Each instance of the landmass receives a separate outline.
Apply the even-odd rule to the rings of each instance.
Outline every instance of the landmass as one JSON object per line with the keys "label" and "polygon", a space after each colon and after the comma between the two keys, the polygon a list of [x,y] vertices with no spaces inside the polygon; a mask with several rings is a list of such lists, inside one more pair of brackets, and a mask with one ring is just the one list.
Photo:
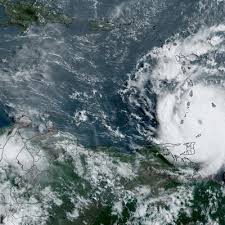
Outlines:
{"label": "landmass", "polygon": [[34,2],[16,1],[17,2],[10,0],[0,0],[0,6],[4,7],[5,13],[8,19],[0,21],[0,25],[3,26],[10,26],[8,25],[18,26],[25,30],[30,26],[33,24],[44,25],[47,23],[60,23],[68,25],[72,22],[72,18],[54,9],[52,9],[42,4]]}

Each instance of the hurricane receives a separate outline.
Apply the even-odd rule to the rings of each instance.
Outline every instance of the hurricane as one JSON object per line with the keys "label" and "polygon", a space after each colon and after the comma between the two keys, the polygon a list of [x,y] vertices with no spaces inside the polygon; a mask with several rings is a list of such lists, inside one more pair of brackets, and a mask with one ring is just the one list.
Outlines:
{"label": "hurricane", "polygon": [[[224,165],[224,144],[223,140],[224,114],[224,102],[223,98],[224,94],[224,69],[221,59],[223,53],[224,35],[224,26],[220,24],[216,26],[202,28],[196,33],[184,38],[176,37],[160,48],[155,48],[142,59],[143,67],[136,72],[135,81],[131,81],[131,86],[136,87],[144,97],[148,98],[146,94],[145,85],[150,81],[152,85],[151,91],[156,95],[156,112],[155,117],[158,122],[158,126],[155,132],[157,137],[154,141],[158,144],[164,145],[168,144],[168,148],[170,153],[169,158],[177,163],[192,162],[201,165],[202,171],[202,176],[208,176],[217,172]],[[148,99],[150,103],[152,99]]]}

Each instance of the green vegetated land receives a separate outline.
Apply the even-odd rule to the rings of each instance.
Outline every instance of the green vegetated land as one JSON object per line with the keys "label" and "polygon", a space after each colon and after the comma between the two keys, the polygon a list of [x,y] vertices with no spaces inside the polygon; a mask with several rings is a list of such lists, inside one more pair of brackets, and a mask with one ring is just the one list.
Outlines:
{"label": "green vegetated land", "polygon": [[[75,224],[80,225],[89,224],[93,225],[126,224],[126,222],[131,221],[133,213],[137,210],[137,206],[138,196],[136,195],[135,188],[139,186],[149,187],[155,195],[159,195],[159,190],[163,188],[166,191],[174,190],[180,183],[176,175],[176,168],[171,164],[159,153],[157,148],[153,149],[145,149],[137,153],[130,154],[126,153],[122,153],[116,149],[103,147],[92,151],[88,149],[90,156],[77,154],[77,162],[80,167],[74,167],[73,162],[69,160],[65,163],[56,163],[52,168],[52,177],[58,177],[58,179],[49,179],[48,181],[55,191],[60,193],[63,204],[58,207],[53,207],[48,224],[60,225],[59,224],[71,225]],[[75,219],[70,221],[67,217],[68,210],[73,211],[74,207],[72,201],[70,200],[77,197],[88,200],[88,204],[85,206],[80,208],[80,215]],[[109,161],[107,162],[111,171],[113,177],[109,178],[107,173],[104,176],[104,169],[99,170],[97,165],[90,170],[89,163],[93,161],[93,164],[100,163],[99,168],[102,168],[101,164],[106,163],[99,158],[97,162],[94,162],[94,158],[100,155],[104,155]],[[121,177],[121,175],[117,174],[117,169],[121,164],[125,165],[132,170],[135,175],[133,178],[127,177]],[[113,206],[116,201],[121,201],[122,210],[120,214],[115,214],[113,211]],[[95,168],[98,172],[99,182],[97,186],[93,184],[90,178],[94,173]],[[81,169],[85,175],[83,177],[79,175],[79,173],[76,168]],[[113,186],[107,184],[111,182],[116,182]],[[121,191],[117,192],[117,188],[121,189]],[[71,193],[73,193],[74,197],[71,197]],[[128,195],[132,192],[131,196]]]}
{"label": "green vegetated land", "polygon": [[24,29],[26,29],[31,25],[33,24],[44,25],[49,22],[52,23],[60,23],[68,25],[72,22],[72,18],[69,17],[62,13],[57,10],[50,8],[42,4],[34,2],[28,1],[20,1],[4,0],[0,0],[0,4],[4,9],[6,17],[6,19],[2,19],[0,22],[1,26],[5,26],[14,25],[18,26]]}
{"label": "green vegetated land", "polygon": [[[18,26],[24,30],[26,30],[29,26],[33,24],[40,25],[44,25],[48,23],[59,23],[63,24],[68,25],[72,22],[72,17],[68,16],[56,9],[52,8],[40,3],[38,3],[35,1],[22,1],[4,0],[0,0],[0,7],[3,6],[5,13],[5,17],[0,19],[0,26],[4,27],[11,26]],[[116,28],[127,25],[128,24],[115,24],[111,21],[106,20],[102,19],[92,20],[88,21],[89,26],[90,30],[95,32],[100,31],[110,31]]]}

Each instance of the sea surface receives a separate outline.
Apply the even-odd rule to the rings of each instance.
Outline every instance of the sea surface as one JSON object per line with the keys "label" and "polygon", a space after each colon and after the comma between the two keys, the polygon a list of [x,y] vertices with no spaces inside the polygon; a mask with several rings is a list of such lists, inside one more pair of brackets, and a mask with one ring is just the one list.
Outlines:
{"label": "sea surface", "polygon": [[[64,0],[39,0],[35,2],[48,8],[51,12],[56,11],[64,14],[73,20],[70,24],[56,23],[49,21],[43,24],[32,23],[25,29],[15,24],[0,27],[0,224],[13,225],[187,225],[225,225],[225,189],[223,177],[225,154],[225,1],[220,0]],[[9,19],[4,7],[0,5],[0,21]]]}

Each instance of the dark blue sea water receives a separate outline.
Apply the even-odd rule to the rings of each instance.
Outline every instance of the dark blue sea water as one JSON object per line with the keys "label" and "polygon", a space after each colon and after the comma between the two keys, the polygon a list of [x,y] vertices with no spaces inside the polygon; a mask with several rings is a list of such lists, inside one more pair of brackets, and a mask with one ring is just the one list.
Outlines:
{"label": "dark blue sea water", "polygon": [[1,117],[0,118],[0,127],[3,128],[9,126],[11,123],[12,122],[9,116],[5,110],[4,111],[4,107],[5,106],[1,105],[0,112]]}
{"label": "dark blue sea water", "polygon": [[[25,33],[20,35],[20,29],[15,27],[2,28],[0,48],[1,48],[1,58],[8,61],[0,64],[3,78],[1,96],[2,103],[11,104],[18,110],[17,105],[23,110],[37,110],[40,114],[47,113],[59,129],[67,130],[77,135],[82,143],[87,146],[112,145],[129,150],[133,148],[132,144],[146,144],[146,137],[149,127],[157,127],[157,122],[154,116],[155,107],[153,102],[151,110],[144,99],[138,99],[140,107],[132,106],[129,101],[130,93],[125,94],[121,93],[126,87],[129,73],[131,76],[135,72],[138,59],[154,47],[160,47],[168,37],[187,28],[190,24],[188,19],[194,15],[198,3],[194,1],[176,1],[168,2],[164,1],[158,2],[152,1],[128,2],[108,1],[97,2],[97,8],[94,7],[94,1],[69,1],[58,5],[68,15],[74,17],[73,22],[67,27],[59,25],[48,25],[42,28],[33,26]],[[95,19],[100,21],[104,19],[112,22],[116,27],[109,31],[93,31],[90,26],[90,20]],[[87,115],[87,120],[78,124],[73,119],[74,113],[82,111],[83,109]],[[122,15],[115,16],[117,8],[127,4]],[[121,133],[123,138],[114,137],[110,129]],[[76,99],[69,98],[75,91],[80,93]],[[149,96],[154,103],[154,96],[149,87]],[[132,118],[131,113],[138,115],[139,119]],[[57,7],[57,2],[48,4]],[[149,117],[148,112],[153,115]]]}

